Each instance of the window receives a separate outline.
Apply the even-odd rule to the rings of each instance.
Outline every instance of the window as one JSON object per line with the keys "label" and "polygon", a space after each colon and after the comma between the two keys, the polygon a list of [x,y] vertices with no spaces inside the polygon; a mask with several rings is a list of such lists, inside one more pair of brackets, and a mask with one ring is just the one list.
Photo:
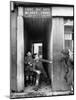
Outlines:
{"label": "window", "polygon": [[64,45],[65,43],[65,48],[69,48],[72,52],[73,50],[73,41],[74,37],[73,39],[74,34],[73,27],[73,19],[64,19],[64,43],[65,41]]}
{"label": "window", "polygon": [[33,53],[35,53],[42,56],[42,43],[33,43]]}

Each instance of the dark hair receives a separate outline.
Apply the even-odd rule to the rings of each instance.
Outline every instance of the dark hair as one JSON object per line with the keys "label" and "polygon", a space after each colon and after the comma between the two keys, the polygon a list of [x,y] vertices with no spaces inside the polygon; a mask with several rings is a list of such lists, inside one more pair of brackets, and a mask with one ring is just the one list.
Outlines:
{"label": "dark hair", "polygon": [[37,54],[38,53],[36,53],[35,52],[32,56],[34,59]]}
{"label": "dark hair", "polygon": [[68,49],[64,49],[60,52],[65,55],[69,55],[69,53]]}

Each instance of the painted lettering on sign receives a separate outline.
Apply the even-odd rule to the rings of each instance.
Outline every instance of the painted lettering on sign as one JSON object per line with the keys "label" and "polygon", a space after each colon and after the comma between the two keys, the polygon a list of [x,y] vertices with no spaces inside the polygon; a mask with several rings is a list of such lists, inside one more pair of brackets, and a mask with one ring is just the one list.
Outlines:
{"label": "painted lettering on sign", "polygon": [[43,17],[47,16],[47,17],[51,16],[51,9],[49,8],[25,8],[25,17]]}

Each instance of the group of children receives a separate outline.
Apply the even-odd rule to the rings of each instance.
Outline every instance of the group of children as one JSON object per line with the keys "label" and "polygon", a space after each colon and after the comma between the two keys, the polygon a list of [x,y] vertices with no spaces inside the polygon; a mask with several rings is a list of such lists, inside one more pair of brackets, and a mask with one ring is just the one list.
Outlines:
{"label": "group of children", "polygon": [[44,77],[46,77],[46,73],[43,67],[43,65],[41,61],[40,62],[40,58],[38,54],[36,54],[32,55],[31,52],[28,52],[26,56],[25,57],[25,61],[24,59],[25,63],[25,70],[24,68],[25,72],[25,86],[30,85],[28,84],[33,85],[35,86],[35,90],[39,90],[38,89],[40,85],[40,77],[42,73]]}

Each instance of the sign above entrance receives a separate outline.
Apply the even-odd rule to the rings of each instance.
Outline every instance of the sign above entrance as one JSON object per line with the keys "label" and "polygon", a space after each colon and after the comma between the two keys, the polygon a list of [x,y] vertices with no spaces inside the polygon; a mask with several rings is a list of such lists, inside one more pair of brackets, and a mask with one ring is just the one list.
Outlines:
{"label": "sign above entrance", "polygon": [[51,8],[38,8],[32,7],[34,8],[25,8],[25,12],[24,10],[25,14],[25,17],[50,17],[51,15]]}

